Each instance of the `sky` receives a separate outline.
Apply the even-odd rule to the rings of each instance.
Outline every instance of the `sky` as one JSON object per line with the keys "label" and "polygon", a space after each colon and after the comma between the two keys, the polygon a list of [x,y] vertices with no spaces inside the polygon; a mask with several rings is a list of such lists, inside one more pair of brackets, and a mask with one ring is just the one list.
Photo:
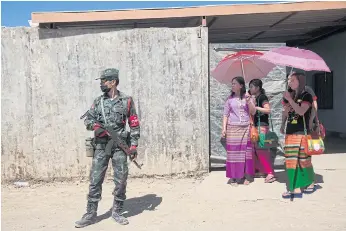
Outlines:
{"label": "sky", "polygon": [[[33,12],[68,11],[102,10],[130,9],[147,8],[181,7],[194,6],[211,5],[234,4],[244,4],[263,3],[268,1],[228,1],[146,1],[148,2],[140,1],[71,1],[1,1],[1,26],[11,27],[22,26],[29,26],[28,20],[30,20],[32,11]],[[279,1],[271,1],[275,3]]]}

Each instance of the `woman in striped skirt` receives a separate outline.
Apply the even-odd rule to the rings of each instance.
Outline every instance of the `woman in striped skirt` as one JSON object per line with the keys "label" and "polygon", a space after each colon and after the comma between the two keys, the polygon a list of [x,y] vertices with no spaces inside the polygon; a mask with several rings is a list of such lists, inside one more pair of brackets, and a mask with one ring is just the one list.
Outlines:
{"label": "woman in striped skirt", "polygon": [[227,100],[224,107],[223,127],[221,136],[226,137],[226,148],[227,152],[226,169],[226,177],[230,178],[230,183],[235,186],[243,179],[245,186],[249,184],[254,174],[253,148],[250,139],[250,128],[249,115],[255,113],[255,109],[254,100],[246,92],[244,77],[235,77],[232,81],[232,91],[231,95]]}
{"label": "woman in striped skirt", "polygon": [[286,135],[285,140],[285,156],[286,168],[288,179],[288,187],[289,191],[286,192],[281,196],[286,199],[293,198],[302,198],[302,189],[304,193],[311,193],[315,191],[314,178],[315,176],[313,167],[311,161],[311,157],[305,153],[303,142],[305,141],[304,136],[304,130],[309,132],[309,121],[312,107],[313,99],[312,95],[305,90],[306,78],[303,73],[294,73],[289,76],[289,88],[292,90],[284,92],[284,98],[286,102],[284,105],[283,118],[287,118],[287,125],[284,133],[284,125],[283,123],[280,131]]}

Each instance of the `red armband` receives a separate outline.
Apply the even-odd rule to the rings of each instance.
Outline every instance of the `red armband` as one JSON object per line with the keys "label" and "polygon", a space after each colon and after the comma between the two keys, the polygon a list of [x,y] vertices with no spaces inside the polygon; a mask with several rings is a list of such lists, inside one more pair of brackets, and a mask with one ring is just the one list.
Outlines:
{"label": "red armband", "polygon": [[96,122],[93,126],[93,130],[96,130],[101,127],[101,125],[97,123]]}
{"label": "red armband", "polygon": [[317,96],[314,96],[313,99],[313,101],[317,101]]}
{"label": "red armband", "polygon": [[131,152],[133,150],[136,150],[138,148],[134,145],[133,144],[130,148]]}
{"label": "red armband", "polygon": [[135,127],[139,126],[139,121],[137,115],[132,115],[131,117],[130,115],[128,122],[129,122],[129,126],[131,127]]}

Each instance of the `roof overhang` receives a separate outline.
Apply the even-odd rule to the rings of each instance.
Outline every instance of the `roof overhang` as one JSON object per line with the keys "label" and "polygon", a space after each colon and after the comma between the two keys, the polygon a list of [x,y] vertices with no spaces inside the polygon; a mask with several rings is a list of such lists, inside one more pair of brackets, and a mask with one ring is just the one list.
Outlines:
{"label": "roof overhang", "polygon": [[173,27],[173,28],[198,26],[202,25],[202,17],[205,18],[204,25],[209,27],[209,41],[213,43],[227,43],[248,42],[255,43],[259,42],[263,43],[268,42],[285,42],[294,44],[311,42],[334,33],[346,30],[346,2],[338,1],[332,2],[298,2],[267,4],[255,4],[210,6],[179,8],[102,11],[68,12],[32,13],[32,22],[38,24],[42,28],[56,28],[54,29],[75,27],[82,28],[116,28],[123,29],[157,27]]}

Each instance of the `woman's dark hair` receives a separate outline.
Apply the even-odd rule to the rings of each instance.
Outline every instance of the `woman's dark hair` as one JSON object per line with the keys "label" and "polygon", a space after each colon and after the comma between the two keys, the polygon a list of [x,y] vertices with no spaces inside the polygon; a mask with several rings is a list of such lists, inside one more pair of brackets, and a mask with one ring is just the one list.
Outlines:
{"label": "woman's dark hair", "polygon": [[300,72],[295,72],[297,73],[294,73],[290,76],[295,76],[297,79],[299,83],[299,86],[297,90],[291,92],[291,95],[294,100],[295,100],[299,97],[300,97],[302,93],[305,89],[306,83],[306,78],[305,74]]}
{"label": "woman's dark hair", "polygon": [[256,87],[259,87],[261,94],[265,94],[265,89],[262,88],[263,84],[261,80],[259,79],[252,79],[249,83],[249,88],[251,84],[252,85]]}
{"label": "woman's dark hair", "polygon": [[[238,84],[242,85],[242,88],[240,90],[240,99],[243,99],[244,95],[246,94],[245,81],[243,77],[239,76],[235,77],[232,79],[232,83],[234,79],[235,80],[239,83]],[[231,97],[233,97],[235,93],[232,90]]]}

